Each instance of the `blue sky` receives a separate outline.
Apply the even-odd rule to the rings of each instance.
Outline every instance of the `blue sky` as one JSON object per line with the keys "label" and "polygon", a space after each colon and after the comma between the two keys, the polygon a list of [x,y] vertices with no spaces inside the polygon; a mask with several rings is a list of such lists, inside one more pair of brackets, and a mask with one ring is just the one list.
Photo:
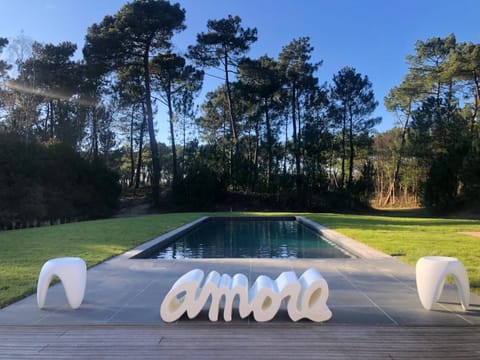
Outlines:
{"label": "blue sky", "polygon": [[[383,98],[393,86],[398,85],[408,70],[405,60],[406,54],[413,54],[415,41],[435,37],[444,37],[451,33],[455,34],[458,41],[480,43],[479,0],[459,0],[455,1],[431,0],[329,0],[178,0],[182,7],[186,9],[186,20],[187,30],[176,36],[174,40],[178,51],[185,51],[187,46],[195,42],[196,34],[206,30],[207,19],[220,19],[230,14],[241,16],[244,27],[257,27],[259,40],[252,46],[249,56],[256,57],[266,54],[276,58],[282,47],[299,36],[309,36],[314,50],[312,61],[324,61],[317,74],[321,82],[330,82],[334,74],[345,66],[351,66],[371,80],[379,106],[375,114],[383,118],[382,124],[377,127],[378,131],[384,131],[394,127],[394,115],[384,110]],[[0,0],[0,37],[15,38],[22,32],[33,40],[55,44],[62,41],[73,41],[83,48],[84,38],[88,27],[108,14],[113,14],[127,1],[117,0]],[[160,112],[158,120],[160,129],[159,140],[166,141],[163,130],[166,121]],[[210,90],[220,83],[210,77],[205,83],[205,91]]]}

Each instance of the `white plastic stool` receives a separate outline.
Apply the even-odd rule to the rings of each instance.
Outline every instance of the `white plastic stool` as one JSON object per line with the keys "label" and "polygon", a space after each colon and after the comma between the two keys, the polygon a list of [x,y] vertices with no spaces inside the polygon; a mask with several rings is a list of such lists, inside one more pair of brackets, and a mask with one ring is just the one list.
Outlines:
{"label": "white plastic stool", "polygon": [[454,277],[458,290],[462,307],[466,311],[469,305],[470,295],[469,281],[467,273],[462,263],[457,258],[437,256],[427,256],[419,259],[416,265],[416,279],[418,295],[422,304],[425,309],[430,310],[435,302],[439,299],[443,289],[446,276],[451,275]]}
{"label": "white plastic stool", "polygon": [[67,257],[63,258],[57,258],[49,260],[44,264],[40,272],[37,285],[37,303],[39,308],[43,308],[44,306],[50,282],[54,276],[58,276],[64,287],[65,292],[69,305],[74,309],[78,308],[81,304],[85,293],[87,273],[86,264],[83,259],[76,257]]}

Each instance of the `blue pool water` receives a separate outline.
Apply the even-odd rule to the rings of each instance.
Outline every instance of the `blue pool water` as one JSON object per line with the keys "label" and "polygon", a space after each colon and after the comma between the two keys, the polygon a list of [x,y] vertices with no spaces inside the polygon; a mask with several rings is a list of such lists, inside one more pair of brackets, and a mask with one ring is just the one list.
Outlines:
{"label": "blue pool water", "polygon": [[349,258],[350,256],[334,244],[321,237],[316,231],[295,220],[211,220],[200,224],[191,231],[180,237],[172,239],[172,242],[161,248],[151,249],[145,252],[147,258],[164,259],[219,258]]}

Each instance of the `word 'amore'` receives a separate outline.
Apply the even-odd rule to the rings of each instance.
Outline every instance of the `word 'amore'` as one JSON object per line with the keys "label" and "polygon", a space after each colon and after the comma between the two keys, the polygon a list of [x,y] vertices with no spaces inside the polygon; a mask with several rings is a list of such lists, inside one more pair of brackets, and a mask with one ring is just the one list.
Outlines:
{"label": "word 'amore'", "polygon": [[248,279],[244,274],[238,273],[232,277],[227,274],[220,275],[217,271],[211,271],[202,283],[204,272],[199,269],[194,269],[180,277],[174,284],[163,300],[160,309],[160,315],[164,322],[172,322],[178,319],[186,312],[190,319],[197,316],[210,298],[209,321],[217,321],[222,299],[224,304],[224,321],[232,321],[232,311],[234,300],[238,297],[238,309],[241,319],[249,316],[252,312],[256,321],[262,322],[272,320],[280,308],[282,301],[285,301],[289,317],[294,321],[306,318],[317,322],[329,320],[332,314],[326,303],[329,291],[327,282],[315,268],[309,268],[298,278],[293,271],[283,272],[274,280],[261,274],[249,290]]}

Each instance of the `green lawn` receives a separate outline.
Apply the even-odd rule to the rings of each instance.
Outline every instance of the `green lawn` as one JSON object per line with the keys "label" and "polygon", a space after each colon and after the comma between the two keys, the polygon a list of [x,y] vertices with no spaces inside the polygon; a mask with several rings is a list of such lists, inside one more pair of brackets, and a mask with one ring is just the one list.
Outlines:
{"label": "green lawn", "polygon": [[[49,227],[0,232],[0,308],[27,295],[35,292],[38,274],[43,263],[50,258],[69,256],[83,257],[90,267],[190,221],[204,215],[199,213],[179,213],[154,215],[132,218],[112,219],[68,224]],[[480,294],[480,238],[461,234],[461,231],[480,231],[480,221],[396,217],[325,214],[302,214],[319,223],[365,243],[389,254],[405,254],[398,258],[413,265],[420,257],[428,255],[440,255],[457,257],[464,263],[469,274],[472,290]],[[240,216],[246,213],[232,213]]]}

